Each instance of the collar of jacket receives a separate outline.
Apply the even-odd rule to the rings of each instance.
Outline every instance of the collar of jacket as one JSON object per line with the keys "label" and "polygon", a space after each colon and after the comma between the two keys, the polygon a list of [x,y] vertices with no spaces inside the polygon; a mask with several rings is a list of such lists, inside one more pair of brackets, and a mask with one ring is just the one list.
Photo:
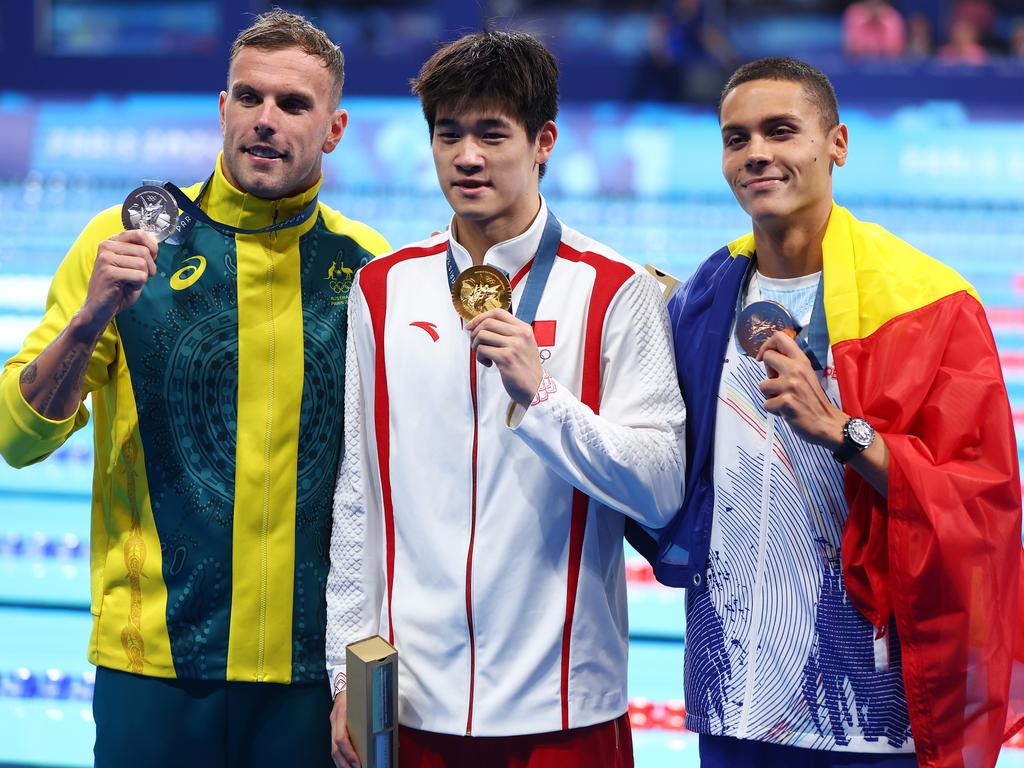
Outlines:
{"label": "collar of jacket", "polygon": [[[493,245],[484,255],[483,263],[504,270],[511,280],[535,256],[542,238],[549,213],[545,200],[542,195],[540,208],[531,225],[520,235]],[[452,253],[460,272],[472,265],[471,255],[454,237],[455,218],[453,214],[448,230]]]}
{"label": "collar of jacket", "polygon": [[[215,220],[242,229],[258,229],[297,214],[318,194],[322,183],[322,175],[313,186],[298,195],[274,200],[266,199],[239,190],[228,181],[223,172],[223,151],[218,156],[213,176],[202,202],[203,209]],[[303,234],[314,225],[317,218],[316,213],[295,229],[297,234]]]}

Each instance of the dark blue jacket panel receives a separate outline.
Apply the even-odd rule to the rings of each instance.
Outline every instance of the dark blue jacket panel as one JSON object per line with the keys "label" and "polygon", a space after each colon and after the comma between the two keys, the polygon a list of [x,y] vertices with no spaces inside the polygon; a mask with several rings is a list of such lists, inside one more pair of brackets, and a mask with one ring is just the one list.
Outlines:
{"label": "dark blue jacket panel", "polygon": [[668,306],[673,335],[677,371],[687,411],[685,492],[683,507],[669,525],[657,531],[647,530],[632,522],[627,527],[627,539],[652,564],[657,579],[666,585],[695,588],[703,587],[712,526],[714,505],[714,438],[718,391],[725,358],[727,354],[737,295],[750,262],[748,258],[731,256],[728,247],[723,247],[703,262],[692,276],[670,298]]}

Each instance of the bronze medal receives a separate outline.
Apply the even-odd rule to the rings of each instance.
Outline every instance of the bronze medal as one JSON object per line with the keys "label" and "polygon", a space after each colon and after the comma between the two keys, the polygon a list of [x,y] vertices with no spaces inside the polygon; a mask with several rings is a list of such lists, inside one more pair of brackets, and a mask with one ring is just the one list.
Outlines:
{"label": "bronze medal", "polygon": [[747,355],[756,357],[762,345],[777,331],[781,331],[795,339],[799,328],[789,311],[778,302],[767,300],[759,300],[751,303],[740,312],[737,318],[736,333],[740,346]]}
{"label": "bronze medal", "polygon": [[478,315],[490,310],[499,308],[507,310],[511,309],[511,285],[504,273],[494,267],[486,265],[472,266],[461,272],[455,280],[451,290],[453,304],[457,312],[464,320],[469,321]]}

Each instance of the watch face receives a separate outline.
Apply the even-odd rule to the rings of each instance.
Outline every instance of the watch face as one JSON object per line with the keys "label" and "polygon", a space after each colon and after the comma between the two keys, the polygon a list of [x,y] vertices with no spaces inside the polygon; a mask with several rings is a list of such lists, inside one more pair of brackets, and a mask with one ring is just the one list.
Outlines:
{"label": "watch face", "polygon": [[846,430],[850,440],[860,447],[867,447],[873,441],[874,435],[874,430],[868,422],[863,419],[857,418],[853,418],[849,422]]}

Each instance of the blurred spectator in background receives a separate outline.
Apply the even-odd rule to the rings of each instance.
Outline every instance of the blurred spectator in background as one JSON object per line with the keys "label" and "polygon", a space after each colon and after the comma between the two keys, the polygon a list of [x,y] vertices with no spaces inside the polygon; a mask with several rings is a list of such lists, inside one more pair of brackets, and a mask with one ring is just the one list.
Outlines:
{"label": "blurred spectator in background", "polygon": [[1014,20],[1011,28],[1009,44],[1009,56],[1014,59],[1024,63],[1024,16]]}
{"label": "blurred spectator in background", "polygon": [[674,101],[706,100],[715,97],[728,72],[739,62],[723,31],[724,27],[719,0],[668,0],[661,4],[652,16],[648,37],[648,47],[637,69],[630,96],[637,100]]}
{"label": "blurred spectator in background", "polygon": [[966,22],[974,31],[976,41],[984,46],[991,43],[995,24],[998,14],[990,0],[956,0],[952,5],[950,20],[950,35],[951,39],[956,36],[956,29],[962,22]]}
{"label": "blurred spectator in background", "polygon": [[980,35],[978,28],[967,18],[954,18],[951,29],[949,42],[938,50],[938,57],[940,61],[947,64],[977,66],[987,63],[989,56],[987,50],[981,44],[979,39]]}
{"label": "blurred spectator in background", "polygon": [[859,0],[848,7],[842,18],[844,51],[848,56],[863,57],[883,57],[896,58],[903,54],[906,43],[906,28],[902,15],[886,0]]}
{"label": "blurred spectator in background", "polygon": [[908,57],[920,59],[930,57],[934,51],[934,46],[931,23],[928,17],[923,13],[915,11],[907,16],[907,40],[904,54]]}
{"label": "blurred spectator in background", "polygon": [[671,24],[665,15],[657,14],[652,17],[648,28],[647,49],[636,71],[630,95],[633,100],[666,101],[675,101],[681,97],[681,83],[680,68],[677,64],[671,41]]}

